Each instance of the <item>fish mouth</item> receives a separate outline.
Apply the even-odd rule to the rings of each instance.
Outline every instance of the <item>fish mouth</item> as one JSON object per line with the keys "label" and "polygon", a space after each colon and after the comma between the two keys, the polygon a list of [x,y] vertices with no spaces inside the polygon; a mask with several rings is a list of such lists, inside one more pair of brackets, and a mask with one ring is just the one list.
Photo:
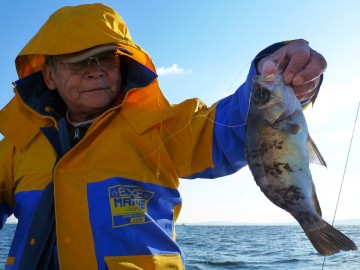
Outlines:
{"label": "fish mouth", "polygon": [[283,74],[281,73],[277,74],[261,75],[257,75],[253,77],[253,81],[255,85],[259,85],[264,88],[268,88],[270,91],[274,86],[275,85],[283,85],[284,83],[283,78]]}
{"label": "fish mouth", "polygon": [[279,80],[281,80],[282,76],[283,75],[277,74],[270,74],[268,75],[257,75],[253,77],[253,79],[254,83],[265,84],[271,85],[272,84]]}

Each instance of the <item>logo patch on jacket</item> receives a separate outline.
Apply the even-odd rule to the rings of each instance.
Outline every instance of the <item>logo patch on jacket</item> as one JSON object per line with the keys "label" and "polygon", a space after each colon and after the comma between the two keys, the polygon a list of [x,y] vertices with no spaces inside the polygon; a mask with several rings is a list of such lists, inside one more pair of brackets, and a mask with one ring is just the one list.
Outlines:
{"label": "logo patch on jacket", "polygon": [[118,185],[109,187],[109,199],[111,207],[112,216],[113,222],[113,227],[119,227],[133,224],[137,224],[146,223],[151,221],[147,215],[147,207],[150,200],[153,196],[154,192],[149,191],[137,186],[123,185]]}

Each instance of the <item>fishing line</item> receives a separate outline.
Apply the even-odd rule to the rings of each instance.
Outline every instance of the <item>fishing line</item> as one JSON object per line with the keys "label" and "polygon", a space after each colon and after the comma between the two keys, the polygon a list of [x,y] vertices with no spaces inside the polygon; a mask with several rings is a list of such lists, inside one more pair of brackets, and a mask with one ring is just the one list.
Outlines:
{"label": "fishing line", "polygon": [[[243,67],[238,73],[233,81],[224,93],[223,96],[230,92],[236,82],[245,69],[250,63],[258,58],[260,58],[271,55],[272,54],[267,54],[265,55],[260,55],[249,62],[245,65]],[[223,225],[220,232],[219,236],[215,242],[212,249],[210,253],[212,254],[217,249],[222,238],[225,232],[226,226],[227,225]],[[230,125],[217,122],[207,116],[210,112],[205,115],[202,116],[204,116],[210,121],[211,121],[216,125],[232,128],[240,127],[246,125],[246,120],[244,124],[234,125]],[[217,102],[213,104],[213,106],[210,111],[214,109],[219,101],[217,101]],[[208,259],[205,264],[205,265],[209,265],[210,260]],[[196,117],[193,117],[186,126],[190,124],[190,122]],[[269,79],[271,79],[271,75],[270,75],[265,78]],[[279,61],[276,66],[279,67]]]}
{"label": "fishing line", "polygon": [[[191,118],[184,126],[177,131],[176,131],[171,134],[158,145],[154,150],[143,156],[139,159],[137,160],[142,160],[147,158],[152,155],[162,147],[163,147],[165,143],[186,129],[191,123],[194,119],[203,117],[217,125],[230,128],[234,128],[241,127],[245,125],[246,125],[246,121],[243,123],[235,125],[231,125],[218,122],[213,119],[209,118],[208,116],[216,107],[216,106],[221,100],[223,98],[229,93],[240,76],[244,71],[246,67],[247,67],[254,61],[260,58],[262,58],[266,56],[270,56],[273,54],[262,54],[254,58],[243,66],[237,74],[235,78],[227,89],[222,95],[217,102],[213,103],[209,110],[204,114],[200,115],[196,115]],[[158,91],[158,106],[160,109],[160,94]],[[162,126],[163,122],[161,118],[161,127],[160,127],[162,130]],[[277,62],[277,67],[279,67],[279,62]],[[158,170],[157,173],[159,173]]]}
{"label": "fishing line", "polygon": [[[336,215],[338,207],[341,194],[345,176],[348,162],[352,144],[353,139],[357,122],[357,120],[359,112],[360,103],[359,101],[355,119],[353,129],[351,137],[348,151],[344,169],[342,179],[338,196],[334,214],[332,222],[332,225],[334,225]],[[326,256],[324,256],[324,258],[322,268],[323,270],[325,264]]]}
{"label": "fishing line", "polygon": [[[225,229],[226,226],[224,224],[221,230],[220,234],[216,241],[213,249],[211,253],[213,253],[213,251],[215,251],[217,247],[218,246],[221,239],[224,233]],[[209,259],[208,259],[205,264],[206,265],[208,265],[210,261]]]}

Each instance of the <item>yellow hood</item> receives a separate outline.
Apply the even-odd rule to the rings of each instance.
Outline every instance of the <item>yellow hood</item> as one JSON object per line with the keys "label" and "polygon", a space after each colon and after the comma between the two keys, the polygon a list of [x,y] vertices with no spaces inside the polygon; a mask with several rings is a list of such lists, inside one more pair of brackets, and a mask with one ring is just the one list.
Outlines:
{"label": "yellow hood", "polygon": [[151,59],[145,51],[133,41],[126,25],[124,21],[118,13],[111,8],[101,4],[86,4],[84,5],[63,7],[52,14],[35,36],[31,39],[18,55],[15,62],[19,78],[22,78],[37,71],[41,70],[44,60],[44,55],[56,55],[73,53],[99,45],[110,44],[119,44],[129,50],[133,53],[132,58],[141,64],[144,65],[156,73],[156,71]]}

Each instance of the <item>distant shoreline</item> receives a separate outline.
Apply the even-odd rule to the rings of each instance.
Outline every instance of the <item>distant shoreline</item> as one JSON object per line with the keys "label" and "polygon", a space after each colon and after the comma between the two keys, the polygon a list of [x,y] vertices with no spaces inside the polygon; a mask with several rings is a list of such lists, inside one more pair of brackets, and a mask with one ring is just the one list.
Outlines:
{"label": "distant shoreline", "polygon": [[[263,223],[256,223],[248,222],[250,223],[238,222],[219,222],[216,221],[212,222],[199,222],[195,223],[191,222],[186,222],[178,223],[175,225],[180,226],[231,226],[299,226],[297,222],[285,222]],[[346,220],[342,220],[336,221],[334,222],[334,226],[342,225],[355,226],[360,226],[360,219],[348,219]],[[331,224],[329,220],[327,222]]]}
{"label": "distant shoreline", "polygon": [[[299,226],[297,222],[284,222],[264,223],[256,223],[248,222],[250,223],[240,222],[234,222],[214,221],[210,221],[208,222],[185,222],[177,223],[174,225],[179,226]],[[348,220],[343,220],[335,221],[334,225],[336,226],[341,225],[356,226],[360,226],[360,219],[346,219]],[[17,222],[7,222],[4,224],[17,224]],[[329,221],[326,222],[330,223]]]}

